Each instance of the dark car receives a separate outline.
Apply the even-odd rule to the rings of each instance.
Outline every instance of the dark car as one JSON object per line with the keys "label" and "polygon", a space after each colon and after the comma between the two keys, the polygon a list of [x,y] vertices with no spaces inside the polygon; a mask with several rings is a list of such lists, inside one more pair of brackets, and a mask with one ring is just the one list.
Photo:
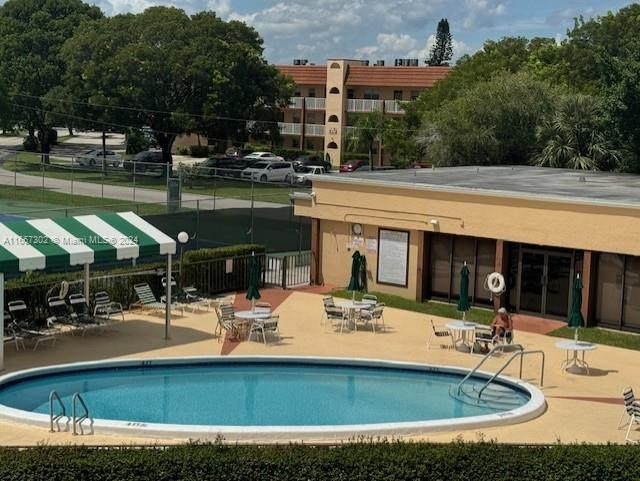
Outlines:
{"label": "dark car", "polygon": [[363,167],[366,166],[368,167],[369,164],[367,160],[363,160],[351,160],[341,165],[340,166],[340,172],[353,172],[357,170],[364,170]]}
{"label": "dark car", "polygon": [[197,171],[198,175],[208,176],[231,177],[240,177],[242,170],[248,166],[249,162],[225,156],[226,157],[212,157],[197,165]]}
{"label": "dark car", "polygon": [[152,172],[156,172],[161,173],[165,170],[167,165],[164,161],[163,156],[161,151],[144,151],[135,155],[132,159],[124,161],[123,168],[129,171],[134,171],[134,164],[135,164],[135,173]]}
{"label": "dark car", "polygon": [[305,155],[297,157],[292,163],[294,169],[297,173],[303,171],[305,167],[311,167],[316,166],[325,168],[326,173],[330,171],[332,166],[331,163],[325,160],[321,156],[315,155]]}
{"label": "dark car", "polygon": [[247,155],[248,155],[253,152],[253,150],[241,148],[239,147],[229,147],[225,152],[225,156],[229,158],[236,159],[241,159]]}

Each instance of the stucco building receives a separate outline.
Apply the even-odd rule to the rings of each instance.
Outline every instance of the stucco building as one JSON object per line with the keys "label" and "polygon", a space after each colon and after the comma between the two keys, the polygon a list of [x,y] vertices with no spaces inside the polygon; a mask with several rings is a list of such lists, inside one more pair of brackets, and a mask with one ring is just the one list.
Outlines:
{"label": "stucco building", "polygon": [[458,299],[460,271],[465,261],[470,269],[470,296],[473,304],[491,306],[490,295],[484,284],[487,275],[494,271],[502,273],[506,280],[506,291],[498,301],[512,311],[565,320],[569,312],[573,282],[579,274],[584,284],[582,312],[588,324],[640,332],[640,176],[599,172],[584,172],[518,166],[514,167],[462,167],[328,175],[313,177],[313,193],[295,198],[295,214],[312,218],[313,281],[345,287],[349,280],[351,256],[356,249],[367,258],[369,290],[395,294],[420,301],[427,299],[454,301]]}
{"label": "stucco building", "polygon": [[[345,141],[353,122],[354,114],[381,111],[390,116],[400,116],[404,114],[403,103],[414,100],[426,89],[433,87],[437,81],[442,79],[449,73],[450,67],[419,67],[417,60],[396,61],[397,66],[385,66],[381,61],[372,66],[366,60],[329,59],[326,65],[278,65],[280,72],[292,78],[297,88],[288,108],[284,112],[284,120],[279,124],[284,147],[322,151],[329,156],[333,165],[339,166],[345,146]],[[377,147],[378,162],[382,161],[382,150]]]}

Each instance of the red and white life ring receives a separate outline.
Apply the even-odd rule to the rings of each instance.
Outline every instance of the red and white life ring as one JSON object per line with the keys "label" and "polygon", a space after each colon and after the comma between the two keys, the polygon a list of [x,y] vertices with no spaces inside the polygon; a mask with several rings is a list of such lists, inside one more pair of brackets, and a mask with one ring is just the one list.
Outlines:
{"label": "red and white life ring", "polygon": [[506,289],[506,285],[504,277],[501,273],[493,272],[487,276],[486,281],[486,288],[493,294],[499,295],[505,292]]}

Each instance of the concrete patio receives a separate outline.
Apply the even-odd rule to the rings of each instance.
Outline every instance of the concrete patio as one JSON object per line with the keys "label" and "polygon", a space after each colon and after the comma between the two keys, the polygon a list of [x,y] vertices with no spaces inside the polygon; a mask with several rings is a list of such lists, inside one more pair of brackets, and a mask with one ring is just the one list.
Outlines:
{"label": "concrete patio", "polygon": [[[482,357],[435,346],[428,351],[426,345],[430,331],[429,316],[387,308],[384,316],[389,330],[379,333],[359,331],[340,334],[321,325],[322,296],[312,291],[289,291],[269,290],[263,294],[280,316],[281,340],[265,346],[260,342],[234,342],[214,338],[216,317],[213,311],[174,317],[171,340],[165,342],[163,318],[138,312],[129,313],[125,323],[102,335],[89,334],[85,337],[61,336],[55,346],[41,346],[37,351],[23,350],[16,352],[12,346],[6,346],[6,372],[44,365],[114,358],[144,358],[207,355],[296,355],[379,358],[434,364],[473,367]],[[529,349],[542,349],[546,354],[546,367],[543,391],[549,407],[541,417],[526,423],[475,431],[441,433],[420,438],[435,441],[494,439],[499,442],[521,443],[624,442],[624,431],[615,428],[622,410],[621,395],[623,388],[637,382],[640,377],[640,352],[602,346],[586,356],[591,368],[589,375],[566,374],[560,367],[566,353],[555,347],[556,338],[517,330],[516,341]],[[0,445],[16,445],[85,443],[91,444],[172,443],[184,441],[172,439],[126,438],[107,435],[75,437],[68,433],[50,434],[47,430],[9,423],[0,423]],[[525,360],[523,378],[535,385],[539,384],[539,359]],[[486,370],[495,370],[506,360],[504,356],[488,361]],[[518,367],[516,362],[507,371],[508,376],[517,377]],[[241,308],[247,302],[238,295],[236,305]],[[447,319],[433,318],[436,323],[445,323]]]}

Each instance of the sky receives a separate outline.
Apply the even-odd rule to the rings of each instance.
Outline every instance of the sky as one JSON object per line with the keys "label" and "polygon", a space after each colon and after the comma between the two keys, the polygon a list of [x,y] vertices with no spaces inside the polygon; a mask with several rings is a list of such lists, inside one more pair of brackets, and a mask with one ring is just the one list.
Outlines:
{"label": "sky", "polygon": [[307,59],[311,62],[324,63],[327,58],[383,59],[392,63],[395,58],[426,58],[433,42],[438,20],[448,18],[454,42],[454,58],[477,51],[487,39],[499,39],[505,36],[543,36],[555,38],[560,41],[573,24],[573,18],[582,15],[587,18],[615,11],[631,2],[627,0],[367,0],[95,0],[88,1],[101,7],[108,16],[125,12],[139,12],[152,5],[173,5],[191,13],[203,10],[214,10],[224,19],[241,20],[253,26],[263,36],[266,56],[271,63],[289,64],[295,59]]}

